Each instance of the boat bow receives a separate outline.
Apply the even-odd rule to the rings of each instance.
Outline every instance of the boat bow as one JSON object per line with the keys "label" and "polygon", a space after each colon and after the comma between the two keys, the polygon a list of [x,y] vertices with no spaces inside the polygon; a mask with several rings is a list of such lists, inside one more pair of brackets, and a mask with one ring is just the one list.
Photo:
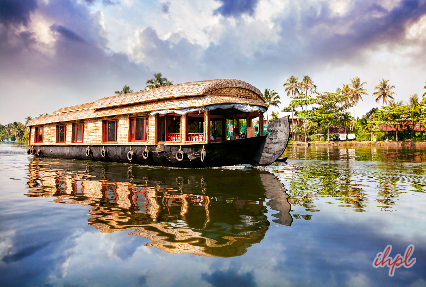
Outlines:
{"label": "boat bow", "polygon": [[262,144],[259,150],[254,159],[254,165],[258,165],[263,166],[268,165],[272,163],[278,159],[283,153],[288,143],[290,134],[290,129],[289,116],[281,118],[269,123],[267,130],[269,134],[268,135],[265,140]]}

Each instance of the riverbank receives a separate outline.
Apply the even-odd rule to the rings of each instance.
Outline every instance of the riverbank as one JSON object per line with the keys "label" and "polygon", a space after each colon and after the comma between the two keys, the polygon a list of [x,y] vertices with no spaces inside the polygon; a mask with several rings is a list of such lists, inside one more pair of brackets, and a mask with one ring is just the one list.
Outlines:
{"label": "riverbank", "polygon": [[323,146],[346,147],[366,147],[368,146],[381,147],[426,147],[426,142],[421,142],[399,141],[354,141],[320,142],[306,142],[292,141],[291,144],[295,146]]}

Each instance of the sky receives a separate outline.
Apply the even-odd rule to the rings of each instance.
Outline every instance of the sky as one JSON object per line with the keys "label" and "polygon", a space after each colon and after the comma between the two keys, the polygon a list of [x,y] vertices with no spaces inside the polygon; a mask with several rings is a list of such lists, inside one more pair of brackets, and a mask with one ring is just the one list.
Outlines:
{"label": "sky", "polygon": [[135,91],[144,90],[146,81],[159,71],[175,84],[192,81],[227,78],[244,80],[263,91],[267,88],[275,90],[281,97],[281,106],[272,110],[282,110],[290,101],[284,90],[283,84],[292,74],[301,80],[305,74],[312,78],[319,92],[333,92],[356,76],[365,81],[368,94],[356,107],[356,116],[361,116],[374,107],[379,107],[372,95],[375,86],[384,78],[395,86],[396,100],[407,101],[411,94],[423,95],[426,78],[426,0],[332,0],[328,1],[314,0],[207,0],[203,1],[185,0],[153,1],[119,0],[4,0],[0,2],[0,123],[5,124],[52,112],[60,108],[89,102],[112,95],[126,84]]}

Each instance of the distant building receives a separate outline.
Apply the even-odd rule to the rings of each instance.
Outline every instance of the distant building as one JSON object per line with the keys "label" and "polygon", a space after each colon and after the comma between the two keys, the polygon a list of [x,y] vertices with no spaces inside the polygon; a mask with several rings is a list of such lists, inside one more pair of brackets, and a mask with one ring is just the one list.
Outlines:
{"label": "distant building", "polygon": [[417,124],[413,126],[413,124],[411,121],[405,123],[400,126],[388,125],[384,125],[386,124],[379,125],[379,129],[380,129],[386,132],[397,131],[395,130],[401,131],[409,129],[417,132],[424,131],[425,129],[425,128],[421,126],[421,122],[415,123]]}

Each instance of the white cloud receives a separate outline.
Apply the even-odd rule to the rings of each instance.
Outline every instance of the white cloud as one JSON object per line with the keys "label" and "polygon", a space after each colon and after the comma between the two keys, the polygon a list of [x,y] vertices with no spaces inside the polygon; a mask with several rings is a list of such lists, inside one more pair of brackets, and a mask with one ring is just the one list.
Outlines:
{"label": "white cloud", "polygon": [[426,16],[424,16],[420,18],[420,20],[415,23],[414,23],[407,29],[407,33],[406,34],[407,39],[417,41],[426,41]]}
{"label": "white cloud", "polygon": [[360,273],[355,275],[351,274],[346,284],[346,286],[351,287],[356,287],[360,286],[367,287],[371,286],[371,284],[369,278],[365,275]]}

